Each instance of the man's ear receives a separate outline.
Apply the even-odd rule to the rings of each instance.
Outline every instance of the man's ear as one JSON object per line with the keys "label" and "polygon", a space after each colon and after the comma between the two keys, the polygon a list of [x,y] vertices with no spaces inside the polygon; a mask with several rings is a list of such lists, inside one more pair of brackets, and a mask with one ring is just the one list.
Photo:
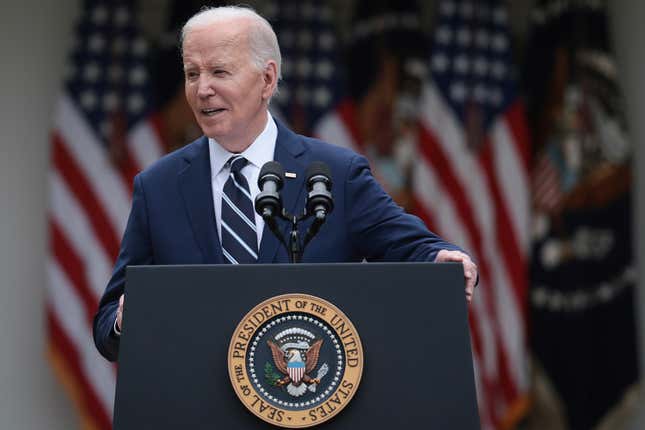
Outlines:
{"label": "man's ear", "polygon": [[277,87],[278,76],[277,73],[277,63],[273,60],[269,60],[266,64],[262,76],[264,85],[263,89],[262,94],[263,99],[267,100],[271,98],[275,91]]}

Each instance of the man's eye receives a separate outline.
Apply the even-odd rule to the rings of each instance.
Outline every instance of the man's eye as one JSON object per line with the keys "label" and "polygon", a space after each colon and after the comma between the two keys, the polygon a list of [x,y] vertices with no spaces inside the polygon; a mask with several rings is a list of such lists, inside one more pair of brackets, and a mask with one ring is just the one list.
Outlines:
{"label": "man's eye", "polygon": [[225,75],[226,71],[222,69],[215,69],[214,71],[213,69],[213,74],[217,76]]}
{"label": "man's eye", "polygon": [[185,77],[188,79],[195,79],[198,75],[198,73],[193,71],[189,71],[185,72]]}

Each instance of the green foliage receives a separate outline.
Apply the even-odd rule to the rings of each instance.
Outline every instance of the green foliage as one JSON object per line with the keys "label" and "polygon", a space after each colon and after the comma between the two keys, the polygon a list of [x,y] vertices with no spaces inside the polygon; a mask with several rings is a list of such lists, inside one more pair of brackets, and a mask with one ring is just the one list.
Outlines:
{"label": "green foliage", "polygon": [[264,367],[265,379],[267,383],[273,386],[277,386],[278,381],[282,378],[281,377],[278,373],[276,373],[272,365],[268,362],[267,361]]}

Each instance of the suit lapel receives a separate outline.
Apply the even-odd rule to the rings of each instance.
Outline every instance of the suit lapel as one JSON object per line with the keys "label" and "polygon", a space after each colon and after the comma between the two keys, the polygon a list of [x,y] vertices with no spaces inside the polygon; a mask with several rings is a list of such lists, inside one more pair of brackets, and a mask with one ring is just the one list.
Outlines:
{"label": "suit lapel", "polygon": [[210,163],[208,148],[208,141],[206,137],[201,137],[184,157],[187,165],[179,174],[179,186],[196,240],[204,258],[205,264],[221,263],[223,259],[220,245],[216,229],[216,223],[213,199]]}
{"label": "suit lapel", "polygon": [[[305,159],[304,155],[306,151],[298,136],[276,120],[278,131],[274,159],[281,164],[286,172],[295,173],[295,178],[285,177],[285,183],[281,192],[284,208],[292,215],[297,208],[300,201],[304,201]],[[266,224],[263,231],[259,254],[258,263],[270,263],[274,262],[276,253],[281,245],[275,236],[270,230]],[[287,234],[290,230],[290,223],[280,220],[278,223],[285,239],[288,240]]]}

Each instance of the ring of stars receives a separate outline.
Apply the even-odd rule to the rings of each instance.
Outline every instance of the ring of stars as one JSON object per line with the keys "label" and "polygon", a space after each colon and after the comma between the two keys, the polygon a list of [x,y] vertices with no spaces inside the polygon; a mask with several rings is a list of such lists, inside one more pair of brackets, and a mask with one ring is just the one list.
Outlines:
{"label": "ring of stars", "polygon": [[[258,392],[265,396],[267,399],[282,407],[287,407],[296,409],[313,407],[315,405],[323,401],[332,394],[339,383],[343,371],[344,363],[344,354],[341,348],[341,345],[335,333],[324,323],[315,318],[299,314],[291,314],[270,320],[257,334],[253,340],[249,353],[248,365],[249,369],[250,377]],[[287,402],[279,399],[270,394],[261,384],[260,379],[256,373],[254,360],[256,349],[260,343],[261,339],[265,336],[270,329],[281,324],[293,322],[291,321],[301,321],[314,325],[324,332],[327,337],[333,344],[337,359],[335,373],[328,387],[313,399],[307,401],[295,402]]]}

